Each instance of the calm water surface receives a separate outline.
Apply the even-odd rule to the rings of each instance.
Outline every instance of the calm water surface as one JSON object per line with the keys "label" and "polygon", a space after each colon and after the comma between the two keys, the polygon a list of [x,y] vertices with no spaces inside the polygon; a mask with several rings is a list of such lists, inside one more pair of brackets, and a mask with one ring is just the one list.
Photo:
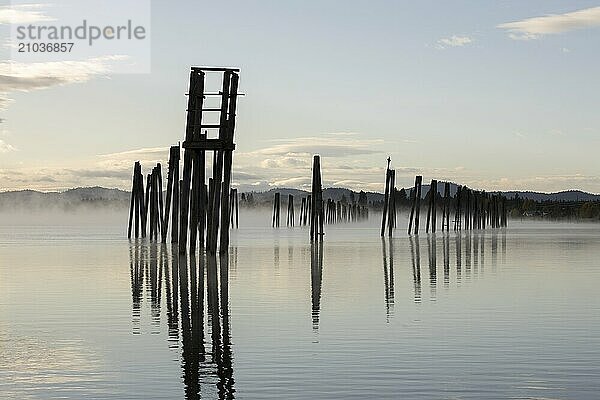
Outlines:
{"label": "calm water surface", "polygon": [[406,221],[400,220],[396,238],[379,239],[377,215],[368,222],[327,226],[324,245],[310,246],[306,228],[271,230],[269,215],[241,215],[241,228],[233,232],[230,254],[217,260],[200,255],[185,259],[173,254],[171,247],[142,240],[128,241],[124,235],[125,214],[85,221],[75,218],[59,224],[51,219],[39,226],[1,222],[0,231],[0,399],[193,399],[197,398],[280,399],[600,399],[600,225],[511,222],[507,230],[425,235],[409,238],[404,231]]}

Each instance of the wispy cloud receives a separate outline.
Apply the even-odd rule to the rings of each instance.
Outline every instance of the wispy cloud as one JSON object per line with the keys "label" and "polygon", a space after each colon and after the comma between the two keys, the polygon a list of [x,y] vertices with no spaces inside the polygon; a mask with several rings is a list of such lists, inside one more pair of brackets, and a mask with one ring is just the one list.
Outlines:
{"label": "wispy cloud", "polygon": [[23,4],[19,5],[4,6],[0,7],[0,24],[27,24],[46,21],[52,21],[53,19],[45,14],[45,10],[50,5],[44,4]]}
{"label": "wispy cloud", "polygon": [[9,153],[7,152],[15,151],[16,149],[15,147],[7,143],[2,139],[0,139],[0,153]]}
{"label": "wispy cloud", "polygon": [[554,14],[529,18],[517,21],[500,24],[496,27],[506,30],[510,38],[516,40],[526,40],[537,39],[545,35],[561,33],[577,29],[600,26],[600,7],[594,7],[561,14]]}
{"label": "wispy cloud", "polygon": [[445,49],[449,47],[462,47],[472,43],[473,39],[467,36],[452,35],[452,36],[446,38],[442,38],[437,41],[436,46],[439,49]]}
{"label": "wispy cloud", "polygon": [[97,76],[108,76],[113,69],[114,64],[125,60],[127,56],[104,56],[81,61],[65,61],[32,63],[0,62],[0,109],[4,109],[12,100],[9,96],[10,92],[19,91],[28,92],[33,90],[44,89],[56,86],[85,82]]}
{"label": "wispy cloud", "polygon": [[281,140],[280,143],[259,150],[254,153],[270,156],[291,156],[319,154],[325,157],[342,157],[380,153],[383,151],[378,148],[383,142],[377,139],[358,139],[354,133],[331,133],[318,137],[305,137]]}

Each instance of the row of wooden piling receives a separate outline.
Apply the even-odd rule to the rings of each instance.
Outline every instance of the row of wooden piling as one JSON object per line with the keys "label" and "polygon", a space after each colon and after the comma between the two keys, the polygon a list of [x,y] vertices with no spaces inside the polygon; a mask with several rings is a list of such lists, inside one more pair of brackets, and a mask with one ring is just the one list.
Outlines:
{"label": "row of wooden piling", "polygon": [[356,203],[343,203],[340,201],[336,201],[332,199],[328,199],[326,205],[326,222],[329,224],[348,222],[357,222],[363,220],[368,219],[368,207],[365,205],[360,205]]}
{"label": "row of wooden piling", "polygon": [[149,223],[150,239],[157,240],[160,231],[164,224],[163,206],[162,185],[162,168],[159,162],[147,176],[146,189],[144,193],[144,180],[140,162],[135,162],[133,176],[128,227],[128,238],[132,237],[132,226],[133,224],[135,238],[139,237],[141,232],[141,238],[146,237],[146,227],[148,221]]}
{"label": "row of wooden piling", "polygon": [[[332,224],[346,222],[356,222],[361,220],[368,219],[369,210],[367,206],[365,205],[343,203],[332,199],[327,199],[323,206],[325,214],[324,219],[324,224]],[[305,226],[310,225],[309,213],[311,214],[311,203],[312,195],[301,198],[301,206],[298,221],[298,226]],[[274,196],[272,215],[272,227],[280,227],[281,197],[280,193],[276,192]],[[286,226],[293,227],[296,225],[295,218],[295,204],[293,195],[289,193],[287,203]]]}
{"label": "row of wooden piling", "polygon": [[[454,198],[450,193],[450,182],[444,182],[444,192],[443,197],[439,196],[437,180],[433,179],[430,184],[429,190],[424,200],[427,204],[426,232],[436,233],[437,224],[438,197],[441,198],[442,217],[441,224],[442,231],[450,231],[450,209],[454,208],[453,230],[458,231],[465,229],[476,229],[499,228],[507,226],[507,219],[506,198],[499,194],[490,194],[483,191],[476,191],[464,186],[458,186]],[[415,185],[411,192],[411,208],[408,227],[408,234],[418,234],[422,185],[422,176],[416,176]]]}
{"label": "row of wooden piling", "polygon": [[[179,158],[180,150],[179,146],[171,146],[169,164],[166,193],[163,193],[162,168],[160,162],[153,168],[151,173],[147,175],[146,184],[144,190],[144,180],[139,161],[134,164],[133,180],[131,196],[128,230],[128,238],[131,238],[133,233],[135,238],[146,238],[146,228],[149,224],[150,239],[158,241],[160,236],[162,242],[166,244],[170,220],[171,222],[171,243],[178,243],[180,228],[179,221],[180,213],[179,206],[181,202],[180,191],[183,181],[178,179],[179,175]],[[239,205],[238,192],[237,188],[231,188],[229,198],[229,207],[228,226],[232,228],[239,228]],[[203,213],[200,217],[197,225],[199,234],[203,239],[206,227],[207,214]],[[204,196],[200,201],[202,205],[201,210],[209,211],[208,197]],[[210,180],[208,189],[205,187],[202,193],[210,193],[212,189],[212,180]]]}

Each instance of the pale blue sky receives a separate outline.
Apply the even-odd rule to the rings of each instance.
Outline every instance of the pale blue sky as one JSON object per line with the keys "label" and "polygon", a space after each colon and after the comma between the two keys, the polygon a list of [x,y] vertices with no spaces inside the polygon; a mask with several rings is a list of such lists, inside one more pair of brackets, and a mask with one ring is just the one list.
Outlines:
{"label": "pale blue sky", "polygon": [[[600,162],[596,156],[600,143],[600,84],[599,75],[600,21],[591,9],[580,27],[549,19],[547,32],[511,31],[498,25],[553,14],[564,14],[600,6],[600,1],[320,1],[152,2],[152,73],[139,75],[95,74],[80,82],[25,92],[4,89],[0,80],[0,94],[12,100],[0,114],[0,190],[31,187],[49,190],[78,185],[129,186],[130,164],[140,158],[148,169],[152,160],[168,157],[166,147],[182,139],[184,128],[189,65],[228,65],[241,67],[241,88],[248,95],[239,102],[235,161],[238,184],[247,187],[265,188],[275,184],[302,187],[309,180],[310,153],[322,152],[325,184],[382,190],[386,157],[390,154],[398,171],[398,186],[409,186],[418,172],[426,179],[448,179],[486,190],[526,189],[548,191],[576,188],[600,193]],[[514,36],[528,35],[527,40],[516,40]]]}

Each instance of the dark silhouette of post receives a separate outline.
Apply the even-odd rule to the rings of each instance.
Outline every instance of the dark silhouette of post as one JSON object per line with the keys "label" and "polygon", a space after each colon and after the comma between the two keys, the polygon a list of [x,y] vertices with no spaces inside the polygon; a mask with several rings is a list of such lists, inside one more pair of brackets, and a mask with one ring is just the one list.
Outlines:
{"label": "dark silhouette of post", "polygon": [[444,187],[444,202],[443,206],[442,225],[442,230],[444,233],[444,231],[448,232],[449,230],[450,202],[450,184],[449,182],[445,182]]}
{"label": "dark silhouette of post", "polygon": [[319,240],[323,240],[324,230],[323,232],[324,214],[324,206],[322,196],[321,171],[320,170],[320,156],[316,154],[313,158],[313,167],[312,190],[311,194],[312,198],[311,213],[311,223],[310,236],[311,242],[317,236]]}
{"label": "dark silhouette of post", "polygon": [[289,194],[288,197],[288,202],[287,217],[286,224],[289,228],[289,226],[293,227],[294,225],[294,217],[295,219],[294,212],[294,199],[293,195]]}
{"label": "dark silhouette of post", "polygon": [[388,159],[388,166],[386,169],[386,177],[384,197],[383,211],[382,215],[381,232],[381,236],[383,237],[385,233],[387,215],[388,211],[390,192],[390,188],[391,172],[389,168],[389,157]]}
{"label": "dark silhouette of post", "polygon": [[279,227],[280,221],[280,194],[279,192],[275,193],[275,194],[273,206],[272,227]]}

